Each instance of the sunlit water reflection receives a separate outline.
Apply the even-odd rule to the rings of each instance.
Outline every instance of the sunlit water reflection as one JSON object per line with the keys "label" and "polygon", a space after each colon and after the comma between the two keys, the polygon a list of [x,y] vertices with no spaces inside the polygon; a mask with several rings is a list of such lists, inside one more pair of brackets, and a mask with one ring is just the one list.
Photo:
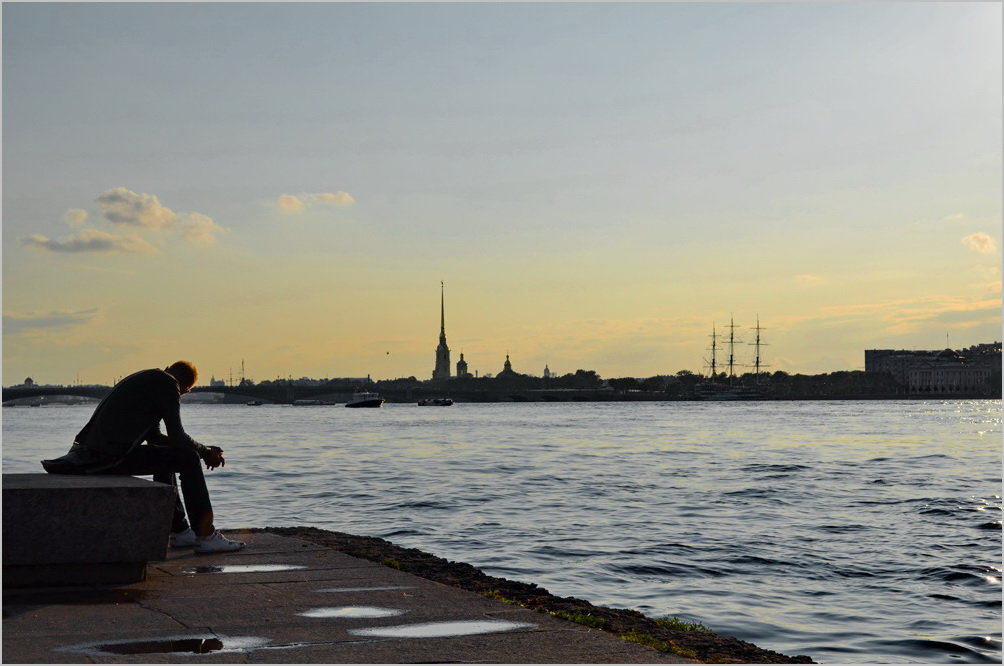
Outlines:
{"label": "sunlit water reflection", "polygon": [[[480,567],[490,574],[539,583],[555,594],[580,596],[598,604],[635,608],[653,616],[677,615],[768,648],[830,662],[1000,662],[1001,401],[876,402],[462,404],[436,409],[390,404],[379,410],[348,410],[340,407],[236,406],[185,406],[182,417],[195,438],[225,448],[228,466],[207,475],[220,527],[305,525],[381,537]],[[4,472],[41,472],[37,460],[62,454],[89,414],[90,407],[3,409]]]}

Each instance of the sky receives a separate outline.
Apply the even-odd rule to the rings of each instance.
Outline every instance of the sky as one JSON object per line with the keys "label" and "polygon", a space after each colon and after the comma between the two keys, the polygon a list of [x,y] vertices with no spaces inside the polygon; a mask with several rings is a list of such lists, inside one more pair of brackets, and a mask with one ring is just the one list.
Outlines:
{"label": "sky", "polygon": [[431,378],[440,328],[440,282],[445,283],[446,332],[454,364],[462,351],[472,373],[498,374],[508,354],[517,372],[594,370],[606,378],[704,370],[714,328],[720,335],[734,321],[738,363],[752,363],[757,320],[766,370],[809,373],[864,369],[863,350],[960,348],[1001,339],[1002,23],[1001,2],[777,3],[4,3],[3,8],[3,383],[110,383],[130,372],[187,358],[199,365],[203,377],[266,379],[309,377]]}

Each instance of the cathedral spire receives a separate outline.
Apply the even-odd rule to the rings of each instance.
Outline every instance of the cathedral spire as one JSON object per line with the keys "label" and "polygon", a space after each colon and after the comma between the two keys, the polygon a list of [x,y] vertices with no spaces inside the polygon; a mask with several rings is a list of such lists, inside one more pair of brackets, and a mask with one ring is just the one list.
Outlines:
{"label": "cathedral spire", "polygon": [[445,340],[445,290],[444,283],[442,280],[441,283],[441,338]]}
{"label": "cathedral spire", "polygon": [[439,340],[439,344],[436,350],[436,361],[435,368],[432,375],[432,379],[448,379],[451,377],[450,358],[450,351],[447,345],[445,330],[445,289],[444,282],[441,280],[441,328]]}

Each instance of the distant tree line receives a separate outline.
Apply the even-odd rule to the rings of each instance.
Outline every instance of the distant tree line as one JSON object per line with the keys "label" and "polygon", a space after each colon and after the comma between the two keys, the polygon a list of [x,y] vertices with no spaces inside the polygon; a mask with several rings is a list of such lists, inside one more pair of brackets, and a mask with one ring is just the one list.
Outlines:
{"label": "distant tree line", "polygon": [[[812,375],[780,371],[756,374],[748,373],[729,379],[724,372],[708,378],[684,369],[673,375],[657,375],[646,378],[624,377],[604,379],[595,371],[579,369],[572,373],[547,378],[510,372],[491,377],[454,377],[444,380],[421,380],[413,376],[377,381],[371,386],[377,390],[399,391],[417,388],[437,387],[442,391],[497,393],[549,389],[610,390],[620,393],[638,392],[663,395],[670,400],[694,399],[694,389],[701,382],[711,380],[719,383],[751,386],[766,385],[770,387],[769,397],[775,399],[826,399],[906,396],[908,389],[889,374],[858,371],[840,371]],[[998,370],[987,382],[986,397],[1001,397],[1001,374]],[[344,388],[346,379],[310,380],[311,384]],[[258,386],[286,385],[306,380],[259,381]],[[249,379],[243,384],[254,385]]]}
{"label": "distant tree line", "polygon": [[[593,370],[580,370],[562,376],[547,378],[516,374],[487,378],[455,378],[446,381],[443,386],[466,390],[475,389],[502,391],[542,389],[598,389],[606,387],[618,392],[664,393],[667,399],[685,400],[694,398],[694,390],[698,383],[710,380],[725,384],[730,384],[728,376],[722,373],[712,378],[699,375],[688,370],[682,370],[673,375],[658,375],[645,378],[623,377],[604,380]],[[789,373],[780,370],[772,373],[746,373],[731,379],[732,384],[749,386],[764,385],[771,387],[767,397],[774,399],[889,398],[908,395],[908,388],[888,373],[877,373],[854,370],[815,374]],[[1001,397],[1001,373],[997,372],[989,378],[983,396]]]}
{"label": "distant tree line", "polygon": [[578,369],[573,373],[547,378],[515,373],[503,373],[493,377],[476,377],[472,376],[454,377],[445,380],[427,381],[418,380],[414,377],[390,380],[383,380],[376,382],[376,388],[398,389],[413,388],[435,382],[445,388],[467,391],[501,391],[547,389],[598,389],[604,387],[604,381],[595,371]]}

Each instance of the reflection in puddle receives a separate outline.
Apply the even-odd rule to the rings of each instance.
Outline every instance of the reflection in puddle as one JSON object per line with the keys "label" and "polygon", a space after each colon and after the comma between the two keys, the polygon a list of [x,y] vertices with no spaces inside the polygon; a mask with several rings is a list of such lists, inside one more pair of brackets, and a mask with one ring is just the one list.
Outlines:
{"label": "reflection in puddle", "polygon": [[249,573],[272,572],[295,570],[308,568],[304,565],[278,564],[237,564],[235,565],[208,565],[185,568],[181,570],[181,574],[220,573]]}
{"label": "reflection in puddle", "polygon": [[387,591],[409,589],[414,589],[414,586],[386,586],[382,587],[366,587],[344,588],[331,588],[316,590],[319,593],[340,593],[363,592]]}
{"label": "reflection in puddle", "polygon": [[141,639],[77,645],[59,648],[59,651],[79,653],[94,657],[121,655],[169,654],[206,654],[210,653],[248,651],[265,646],[271,640],[259,637],[233,637],[209,635],[190,635],[152,639]]}
{"label": "reflection in puddle", "polygon": [[435,622],[407,625],[401,625],[348,630],[350,634],[363,636],[402,638],[427,638],[460,636],[508,631],[536,626],[532,624],[497,620],[481,620],[473,621]]}
{"label": "reflection in puddle", "polygon": [[388,617],[402,614],[407,611],[398,609],[364,606],[347,606],[343,607],[328,607],[316,608],[297,614],[301,616],[313,618],[373,618]]}
{"label": "reflection in puddle", "polygon": [[186,653],[203,654],[223,650],[223,642],[217,638],[193,638],[168,641],[146,641],[127,643],[117,643],[95,646],[95,649],[109,653],[122,655],[168,653]]}

